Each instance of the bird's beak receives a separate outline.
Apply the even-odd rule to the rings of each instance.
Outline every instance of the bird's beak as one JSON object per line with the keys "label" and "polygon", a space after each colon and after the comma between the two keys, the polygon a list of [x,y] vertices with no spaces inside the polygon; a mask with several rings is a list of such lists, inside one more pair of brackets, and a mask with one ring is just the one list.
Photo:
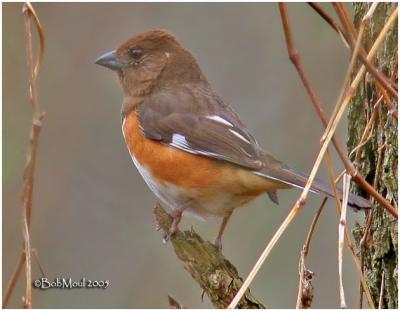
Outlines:
{"label": "bird's beak", "polygon": [[112,70],[119,70],[128,66],[130,64],[126,64],[120,61],[115,50],[113,50],[103,55],[96,60],[95,63],[96,64],[106,67]]}

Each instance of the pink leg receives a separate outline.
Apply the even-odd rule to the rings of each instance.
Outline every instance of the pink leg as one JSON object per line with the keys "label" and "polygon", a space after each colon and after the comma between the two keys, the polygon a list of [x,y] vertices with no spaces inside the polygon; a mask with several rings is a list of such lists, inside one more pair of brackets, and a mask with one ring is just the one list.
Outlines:
{"label": "pink leg", "polygon": [[224,217],[221,224],[217,237],[214,244],[220,249],[222,249],[222,236],[226,226],[231,216],[233,211],[230,212]]}
{"label": "pink leg", "polygon": [[169,230],[168,238],[170,237],[177,231],[179,222],[180,222],[182,215],[182,211],[177,211],[177,210],[173,212],[172,211],[171,215],[173,219],[173,221]]}

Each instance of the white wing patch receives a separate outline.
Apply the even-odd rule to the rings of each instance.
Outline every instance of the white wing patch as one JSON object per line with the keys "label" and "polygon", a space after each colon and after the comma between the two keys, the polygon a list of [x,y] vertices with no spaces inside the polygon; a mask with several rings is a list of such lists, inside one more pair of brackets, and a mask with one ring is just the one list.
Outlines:
{"label": "white wing patch", "polygon": [[172,139],[172,144],[178,146],[184,146],[182,147],[188,146],[188,144],[186,140],[185,136],[184,136],[180,134],[173,134]]}
{"label": "white wing patch", "polygon": [[230,129],[229,130],[230,132],[240,139],[249,144],[251,144],[251,142],[243,136],[234,130]]}
{"label": "white wing patch", "polygon": [[224,124],[228,126],[233,127],[233,124],[221,117],[217,115],[209,115],[211,116],[206,116],[207,119],[212,120],[216,122]]}

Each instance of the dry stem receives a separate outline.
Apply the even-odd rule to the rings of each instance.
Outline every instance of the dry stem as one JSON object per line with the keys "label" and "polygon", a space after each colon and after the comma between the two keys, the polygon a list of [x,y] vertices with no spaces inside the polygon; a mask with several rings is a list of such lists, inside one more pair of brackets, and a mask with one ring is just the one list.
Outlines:
{"label": "dry stem", "polygon": [[341,308],[347,308],[346,304],[344,291],[343,284],[343,274],[342,276],[343,268],[343,257],[344,235],[346,223],[346,217],[348,198],[349,194],[350,182],[350,175],[344,173],[343,180],[343,197],[342,201],[341,214],[339,223],[338,236],[338,265],[340,296],[340,304]]}
{"label": "dry stem", "polygon": [[7,285],[7,288],[4,295],[2,304],[3,308],[7,307],[13,291],[16,285],[19,276],[24,266],[25,260],[25,255],[23,251],[21,253],[17,264],[12,275],[11,276],[9,281]]}
{"label": "dry stem", "polygon": [[231,309],[235,309],[238,304],[240,300],[246,291],[256,275],[261,267],[263,263],[287,227],[295,217],[303,204],[299,199],[291,210],[274,235],[262,253],[254,266],[241,287],[227,308]]}
{"label": "dry stem", "polygon": [[300,257],[299,264],[299,277],[298,292],[296,305],[296,309],[306,309],[310,308],[314,297],[314,288],[311,282],[313,278],[314,273],[306,268],[305,263],[305,247],[303,247]]}
{"label": "dry stem", "polygon": [[[361,287],[366,293],[369,306],[374,309],[374,304],[372,298],[372,296],[366,282],[365,277],[361,268],[362,266],[359,260],[354,251],[354,248],[349,229],[346,223],[345,226],[345,231],[346,245],[354,262],[356,266],[357,272],[359,276]],[[341,210],[341,205],[340,200],[338,196],[336,185],[339,180],[345,175],[345,171],[341,174],[335,179],[333,168],[333,163],[329,153],[326,153],[326,160],[328,169],[329,177],[335,195],[337,211],[340,218]]]}
{"label": "dry stem", "polygon": [[381,284],[380,293],[378,309],[382,309],[384,294],[384,290],[385,276],[385,272],[383,269],[382,273]]}
{"label": "dry stem", "polygon": [[[23,195],[22,199],[23,203],[22,226],[23,240],[24,240],[22,253],[9,283],[3,302],[3,308],[7,307],[9,300],[14,289],[24,263],[25,263],[25,271],[26,281],[24,301],[24,308],[32,308],[32,288],[31,265],[31,252],[30,231],[29,231],[31,219],[32,209],[33,189],[37,150],[39,134],[44,115],[40,110],[39,103],[37,99],[36,79],[40,69],[44,56],[44,48],[45,44],[43,31],[38,18],[33,8],[30,3],[25,3],[22,10],[24,18],[26,41],[27,64],[29,75],[29,92],[32,109],[32,122],[30,134],[29,148],[27,152],[23,186]],[[38,32],[40,40],[40,50],[38,60],[35,65],[33,58],[33,49],[31,24],[32,16]]]}
{"label": "dry stem", "polygon": [[[361,47],[358,53],[358,57],[367,68],[370,73],[377,79],[378,83],[384,87],[393,97],[398,98],[397,86],[389,79],[383,74],[375,68],[371,61],[367,59],[365,50]],[[350,46],[352,50],[354,50],[355,42],[356,31],[354,26],[349,16],[345,7],[340,3],[334,3],[333,5],[340,20],[345,30],[344,32],[344,36],[347,42]],[[367,25],[369,22],[376,7],[379,3],[373,3],[368,11],[362,20],[362,24]]]}
{"label": "dry stem", "polygon": [[[296,309],[301,308],[309,308],[311,304],[313,292],[312,293],[313,287],[306,289],[305,287],[307,285],[311,286],[311,283],[305,280],[305,258],[307,257],[310,247],[311,242],[315,228],[320,216],[323,209],[328,199],[329,198],[325,197],[322,202],[314,217],[312,222],[301,252],[299,263],[299,276],[298,293],[296,305]],[[303,294],[305,290],[307,291],[307,298]],[[306,298],[307,304],[306,306],[304,302],[304,298]]]}
{"label": "dry stem", "polygon": [[308,254],[311,242],[315,228],[323,209],[328,199],[329,198],[325,197],[322,202],[319,208],[314,216],[313,220],[308,233],[307,236],[306,240],[303,247],[304,249],[304,256],[306,257]]}

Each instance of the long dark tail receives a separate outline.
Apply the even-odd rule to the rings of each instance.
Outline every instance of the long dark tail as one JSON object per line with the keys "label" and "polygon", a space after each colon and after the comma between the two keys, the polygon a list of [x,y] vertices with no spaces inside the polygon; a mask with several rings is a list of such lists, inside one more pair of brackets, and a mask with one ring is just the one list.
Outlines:
{"label": "long dark tail", "polygon": [[[278,161],[268,154],[265,154],[265,160],[266,166],[259,171],[254,172],[258,175],[268,178],[276,180],[280,182],[285,185],[291,186],[303,189],[305,186],[308,178],[309,177],[292,169],[282,163],[283,162]],[[312,192],[323,195],[326,195],[330,197],[334,197],[332,190],[330,185],[323,181],[319,179],[315,179],[310,189]],[[350,206],[357,210],[363,209],[367,209],[371,208],[371,203],[366,199],[354,194],[350,193],[349,195],[348,202],[349,206]],[[342,199],[343,192],[341,188],[337,188]]]}
{"label": "long dark tail", "polygon": [[[369,201],[364,198],[354,194],[350,193],[349,192],[348,204],[352,207],[357,210],[363,209],[367,209],[371,208],[371,204],[370,201]],[[324,181],[317,179],[313,182],[311,189],[316,193],[323,194],[327,195],[331,197],[334,197],[331,186],[327,185]],[[338,191],[340,195],[341,200],[343,195],[343,190],[339,187],[338,186]]]}

